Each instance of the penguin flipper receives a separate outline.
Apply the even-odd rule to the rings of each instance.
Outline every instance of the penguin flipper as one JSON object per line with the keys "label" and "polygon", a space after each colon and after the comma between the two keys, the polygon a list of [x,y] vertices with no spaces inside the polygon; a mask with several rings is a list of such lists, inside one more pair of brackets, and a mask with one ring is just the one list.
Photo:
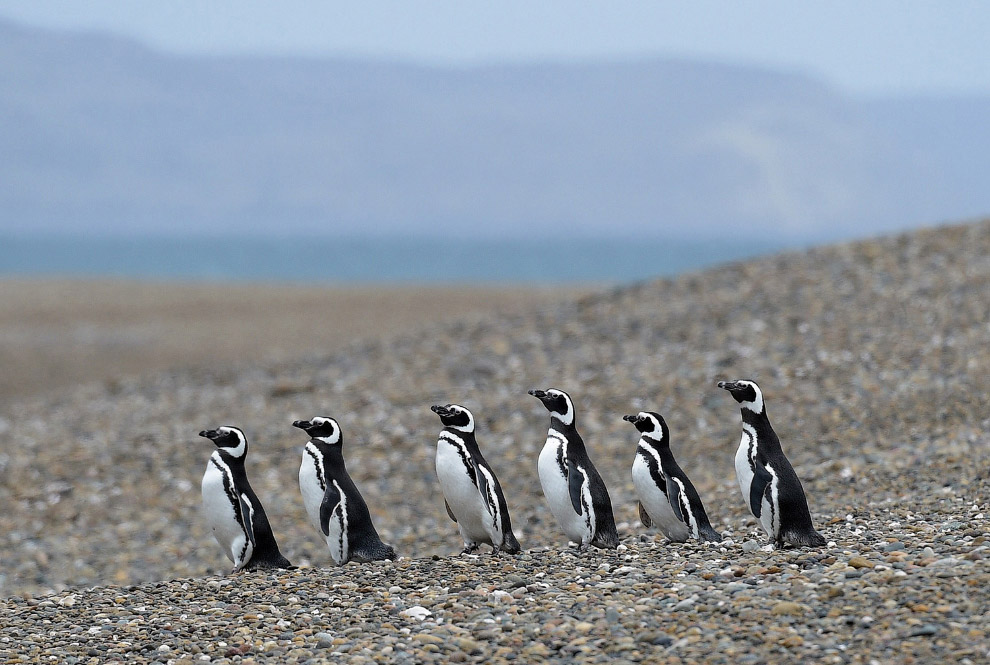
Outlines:
{"label": "penguin flipper", "polygon": [[335,511],[340,504],[341,496],[334,483],[328,483],[324,495],[320,510],[320,521],[321,529],[325,537],[329,535],[330,521]]}
{"label": "penguin flipper", "polygon": [[749,500],[751,512],[758,520],[761,516],[762,508],[762,502],[764,494],[772,479],[772,476],[763,465],[757,463],[754,472],[754,477],[750,486],[750,495]]}
{"label": "penguin flipper", "polygon": [[239,496],[241,511],[245,532],[251,545],[252,551],[256,546],[256,542],[254,530],[254,509],[252,503],[245,493],[241,493]]}
{"label": "penguin flipper", "polygon": [[450,507],[448,502],[446,500],[444,501],[445,505],[446,511],[448,515],[453,522],[457,523],[457,519]]}
{"label": "penguin flipper", "polygon": [[667,492],[668,500],[677,519],[681,522],[686,524],[687,522],[682,506],[682,494],[679,485],[672,478],[668,476],[667,481]]}
{"label": "penguin flipper", "polygon": [[492,500],[492,497],[490,493],[490,485],[488,481],[488,474],[482,469],[479,466],[475,465],[475,470],[478,483],[477,484],[479,490],[483,501],[483,504],[491,516],[493,513],[491,504]]}
{"label": "penguin flipper", "polygon": [[640,501],[638,505],[639,516],[643,526],[649,528],[653,526],[653,523],[651,518]]}
{"label": "penguin flipper", "polygon": [[568,458],[566,462],[568,471],[567,475],[569,494],[573,509],[579,515],[583,514],[581,497],[584,477],[572,459]]}

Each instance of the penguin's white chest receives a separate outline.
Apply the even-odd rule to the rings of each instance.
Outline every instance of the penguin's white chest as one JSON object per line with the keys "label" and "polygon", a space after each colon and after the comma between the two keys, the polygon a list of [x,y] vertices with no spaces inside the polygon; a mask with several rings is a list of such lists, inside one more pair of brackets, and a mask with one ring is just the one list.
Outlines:
{"label": "penguin's white chest", "polygon": [[321,531],[320,520],[320,510],[325,490],[325,480],[321,482],[322,477],[323,461],[322,456],[315,447],[307,445],[303,453],[298,477],[300,490],[307,515],[315,528]]}
{"label": "penguin's white chest", "polygon": [[[593,520],[579,514],[574,510],[570,497],[566,468],[567,438],[551,429],[538,460],[538,469],[542,488],[546,499],[552,513],[570,540],[583,544],[590,543],[593,537]],[[565,467],[561,469],[561,460],[565,460]]]}
{"label": "penguin's white chest", "polygon": [[[683,542],[687,540],[689,535],[689,528],[677,518],[665,492],[661,491],[650,472],[649,466],[643,455],[653,455],[650,451],[641,446],[635,456],[632,468],[632,479],[641,503],[650,517],[668,539],[677,542]],[[661,475],[661,481],[666,483],[666,478]],[[657,461],[658,468],[661,468],[658,459]]]}
{"label": "penguin's white chest", "polygon": [[442,437],[437,442],[436,463],[436,470],[439,483],[446,502],[457,519],[458,528],[466,544],[479,543],[493,544],[493,537],[489,525],[492,519],[482,495],[472,479],[474,471],[470,457],[463,445]]}
{"label": "penguin's white chest", "polygon": [[752,427],[744,423],[742,437],[735,455],[735,469],[739,488],[746,506],[750,508],[750,490],[754,477],[753,466],[756,450],[756,435]]}
{"label": "penguin's white chest", "polygon": [[209,461],[201,485],[203,510],[215,538],[227,557],[235,566],[236,571],[250,560],[253,549],[244,527],[237,519],[234,503],[239,501],[230,471],[218,453],[214,452]]}

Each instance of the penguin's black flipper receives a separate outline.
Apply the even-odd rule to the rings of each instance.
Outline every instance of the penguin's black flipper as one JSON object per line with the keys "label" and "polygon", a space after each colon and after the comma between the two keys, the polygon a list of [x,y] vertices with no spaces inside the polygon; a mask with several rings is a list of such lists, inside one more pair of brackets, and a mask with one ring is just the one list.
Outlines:
{"label": "penguin's black flipper", "polygon": [[762,510],[762,501],[764,494],[772,479],[772,475],[761,464],[757,463],[754,472],[754,477],[751,483],[750,490],[750,507],[754,516],[759,520]]}
{"label": "penguin's black flipper", "polygon": [[457,519],[451,509],[448,502],[446,500],[444,501],[445,505],[446,511],[451,520],[456,523]]}
{"label": "penguin's black flipper", "polygon": [[488,476],[482,469],[475,465],[475,468],[478,488],[482,497],[483,502],[489,514],[492,515],[494,511],[492,509],[492,497],[490,494],[490,486],[488,482]]}
{"label": "penguin's black flipper", "polygon": [[677,519],[683,523],[687,524],[682,505],[682,495],[678,485],[671,477],[667,477],[667,492],[668,500]]}
{"label": "penguin's black flipper", "polygon": [[320,525],[324,536],[329,536],[329,528],[330,520],[334,512],[340,504],[341,497],[339,492],[333,483],[328,483],[324,495],[320,510]]}
{"label": "penguin's black flipper", "polygon": [[254,508],[246,494],[240,493],[239,498],[242,517],[246,534],[253,550],[257,547],[254,529]]}
{"label": "penguin's black flipper", "polygon": [[638,502],[638,506],[639,516],[643,526],[649,528],[653,526],[652,519],[646,511],[641,502]]}
{"label": "penguin's black flipper", "polygon": [[578,515],[583,515],[581,496],[584,477],[572,459],[568,458],[566,462],[567,466],[567,474],[569,494],[573,508]]}

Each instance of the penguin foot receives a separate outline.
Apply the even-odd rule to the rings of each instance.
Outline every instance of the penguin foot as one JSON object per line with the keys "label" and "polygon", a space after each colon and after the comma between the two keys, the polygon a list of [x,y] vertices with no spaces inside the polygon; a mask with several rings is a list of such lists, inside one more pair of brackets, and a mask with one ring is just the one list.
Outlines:
{"label": "penguin foot", "polygon": [[480,545],[479,543],[471,543],[466,545],[464,549],[462,550],[461,554],[473,554],[479,549]]}

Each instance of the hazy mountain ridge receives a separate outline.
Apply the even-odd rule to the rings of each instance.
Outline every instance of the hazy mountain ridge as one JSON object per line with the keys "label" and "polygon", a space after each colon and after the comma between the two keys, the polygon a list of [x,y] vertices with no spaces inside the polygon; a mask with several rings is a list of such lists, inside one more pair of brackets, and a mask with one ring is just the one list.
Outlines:
{"label": "hazy mountain ridge", "polygon": [[0,23],[0,226],[0,230],[138,229],[363,232],[554,232],[555,226],[590,233],[616,231],[704,235],[728,219],[740,230],[825,235],[980,214],[990,210],[990,188],[979,186],[990,166],[989,140],[977,119],[990,117],[990,98],[858,101],[812,78],[751,68],[672,60],[591,64],[557,64],[451,69],[328,59],[178,57],[160,54],[125,40],[98,35],[52,33]]}

